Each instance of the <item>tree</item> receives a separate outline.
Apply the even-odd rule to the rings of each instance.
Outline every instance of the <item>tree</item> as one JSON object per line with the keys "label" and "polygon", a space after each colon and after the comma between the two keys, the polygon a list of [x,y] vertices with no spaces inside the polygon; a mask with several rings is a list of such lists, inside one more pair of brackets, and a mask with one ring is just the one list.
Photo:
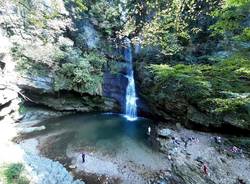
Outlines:
{"label": "tree", "polygon": [[209,28],[213,31],[213,35],[218,37],[218,36],[222,37],[225,41],[249,41],[250,39],[250,29],[248,24],[247,23],[249,18],[250,12],[250,1],[248,0],[227,0],[224,5],[223,8],[218,10],[214,11],[213,15],[217,18],[217,22]]}
{"label": "tree", "polygon": [[[143,41],[145,45],[149,45],[153,46],[158,47],[162,54],[169,56],[174,55],[178,53],[183,50],[183,48],[192,42],[192,36],[197,38],[197,33],[206,31],[208,27],[211,23],[211,18],[210,13],[217,8],[221,6],[221,0],[201,0],[197,1],[191,0],[173,0],[169,1],[159,0],[155,1],[151,0],[138,0],[134,1],[128,1],[127,7],[129,11],[128,14],[128,21],[127,26],[125,26],[124,34],[132,37],[140,35],[143,35]],[[199,41],[199,38],[195,39]]]}

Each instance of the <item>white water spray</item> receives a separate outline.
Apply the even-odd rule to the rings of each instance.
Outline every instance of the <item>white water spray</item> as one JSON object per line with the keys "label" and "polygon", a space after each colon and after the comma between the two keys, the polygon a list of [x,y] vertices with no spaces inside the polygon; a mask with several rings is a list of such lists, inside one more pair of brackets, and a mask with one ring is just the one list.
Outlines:
{"label": "white water spray", "polygon": [[127,79],[128,77],[128,85],[126,91],[126,105],[125,110],[126,108],[125,116],[129,121],[133,121],[137,119],[137,107],[136,100],[137,100],[135,87],[134,76],[132,60],[132,53],[131,42],[127,37],[124,42],[126,47],[124,53],[125,59],[128,64]]}

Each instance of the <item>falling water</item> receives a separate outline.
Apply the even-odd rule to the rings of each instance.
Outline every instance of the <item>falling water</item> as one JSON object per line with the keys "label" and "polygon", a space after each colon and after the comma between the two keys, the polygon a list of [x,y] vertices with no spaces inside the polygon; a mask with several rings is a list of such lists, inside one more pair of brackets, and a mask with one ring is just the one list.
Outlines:
{"label": "falling water", "polygon": [[128,77],[128,85],[126,91],[126,108],[125,116],[128,120],[132,121],[137,119],[137,107],[136,100],[137,100],[135,88],[134,75],[133,71],[132,58],[132,53],[131,42],[127,37],[125,40],[125,45],[126,47],[124,53],[125,59],[128,64],[127,79]]}

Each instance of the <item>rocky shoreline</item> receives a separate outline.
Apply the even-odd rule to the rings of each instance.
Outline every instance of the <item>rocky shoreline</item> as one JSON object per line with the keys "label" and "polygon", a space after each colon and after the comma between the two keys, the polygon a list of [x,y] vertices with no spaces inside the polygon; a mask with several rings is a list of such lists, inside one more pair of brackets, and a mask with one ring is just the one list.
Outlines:
{"label": "rocky shoreline", "polygon": [[[67,150],[66,154],[64,159],[60,159],[50,158],[57,160],[66,167],[69,172],[73,174],[76,178],[81,179],[88,183],[151,183],[178,183],[189,184],[197,183],[202,184],[208,183],[235,184],[250,183],[249,173],[250,163],[249,144],[245,144],[242,148],[244,141],[249,143],[250,137],[235,137],[231,135],[223,135],[193,131],[184,128],[177,124],[177,126],[168,126],[165,124],[160,124],[151,131],[151,138],[154,143],[158,144],[163,156],[158,162],[154,159],[151,161],[158,163],[156,168],[150,168],[150,163],[151,157],[144,159],[145,163],[141,165],[133,161],[125,163],[121,160],[114,159],[112,156],[104,156],[97,151],[86,151],[86,163],[83,164],[81,160],[81,151]],[[32,139],[23,140],[20,145],[26,152],[35,147],[26,146],[33,141],[32,145],[36,144],[42,154],[46,157],[46,147],[50,147],[51,139],[55,135],[46,135]]]}
{"label": "rocky shoreline", "polygon": [[[79,180],[74,180],[73,176],[69,173],[67,171],[61,163],[60,163],[41,156],[38,150],[38,141],[35,139],[30,139],[22,141],[18,144],[11,141],[21,133],[24,132],[38,131],[40,128],[33,127],[38,123],[46,118],[51,118],[62,114],[60,113],[45,111],[40,110],[36,109],[36,113],[32,112],[27,114],[22,121],[18,123],[2,122],[0,125],[0,132],[1,138],[0,145],[0,149],[3,150],[0,154],[1,159],[0,162],[0,166],[2,167],[7,164],[14,163],[22,163],[24,166],[26,171],[27,177],[31,183],[41,184],[48,183],[55,184],[59,183],[66,184],[82,184],[85,183]],[[26,121],[29,119],[31,121]]]}
{"label": "rocky shoreline", "polygon": [[[249,137],[237,137],[230,135],[222,135],[214,133],[209,133],[199,132],[182,128],[176,129],[177,128],[170,129],[163,125],[162,126],[166,128],[161,129],[160,134],[157,139],[160,145],[162,151],[168,155],[168,158],[172,164],[172,173],[180,179],[180,183],[250,183],[249,173],[248,172],[250,167],[249,152],[249,144],[247,144]],[[244,140],[246,147],[242,148]],[[232,140],[240,140],[238,142]]]}

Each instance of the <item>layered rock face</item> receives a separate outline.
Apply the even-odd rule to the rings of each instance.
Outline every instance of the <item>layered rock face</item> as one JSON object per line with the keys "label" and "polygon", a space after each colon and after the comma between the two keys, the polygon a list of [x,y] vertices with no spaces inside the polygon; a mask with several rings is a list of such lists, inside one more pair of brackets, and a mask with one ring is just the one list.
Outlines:
{"label": "layered rock face", "polygon": [[[15,72],[15,77],[12,81],[21,89],[25,101],[43,105],[62,111],[78,111],[82,112],[99,111],[119,111],[119,104],[112,96],[106,97],[103,91],[104,83],[102,79],[103,71],[99,70],[95,72],[95,66],[91,62],[89,65],[88,56],[84,56],[87,51],[93,58],[94,62],[99,59],[95,57],[95,53],[91,55],[92,50],[97,48],[101,41],[97,32],[89,21],[77,21],[74,12],[68,4],[67,7],[63,0],[49,1],[38,0],[26,5],[18,3],[14,1],[5,1],[1,2],[0,17],[1,31],[9,45],[8,56],[7,60],[12,60],[13,65],[10,71]],[[1,100],[1,107],[17,98],[17,93],[3,85],[1,85],[2,96],[8,95]],[[82,71],[77,69],[78,63],[83,64]],[[66,73],[68,69],[72,71],[72,76],[66,76]],[[1,61],[1,68],[7,65],[8,61],[4,62]],[[3,77],[7,78],[12,75],[6,76],[8,72],[1,73]],[[10,112],[4,111],[3,110],[1,117]],[[87,71],[86,82],[83,76]],[[8,47],[0,45],[4,49]],[[6,57],[4,53],[0,56]],[[78,76],[82,75],[80,81]],[[67,82],[63,77],[68,78]]]}

